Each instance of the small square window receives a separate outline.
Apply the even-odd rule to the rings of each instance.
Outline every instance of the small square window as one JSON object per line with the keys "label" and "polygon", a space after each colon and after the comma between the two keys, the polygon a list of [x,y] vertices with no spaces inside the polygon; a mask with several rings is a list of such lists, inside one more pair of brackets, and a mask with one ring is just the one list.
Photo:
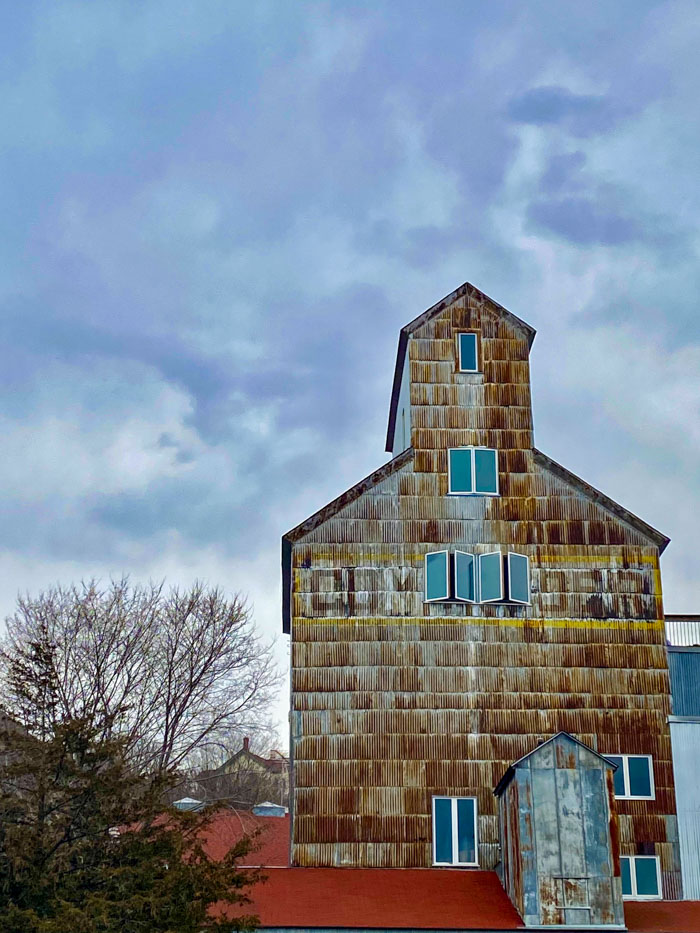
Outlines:
{"label": "small square window", "polygon": [[605,755],[607,759],[618,766],[614,774],[614,786],[615,796],[620,799],[655,799],[655,794],[652,757],[648,755]]}
{"label": "small square window", "polygon": [[478,337],[476,333],[470,332],[457,334],[458,360],[458,368],[460,372],[469,372],[473,373],[479,371],[478,350]]}
{"label": "small square window", "polygon": [[499,495],[497,451],[495,449],[474,447],[448,448],[448,493],[454,495]]}
{"label": "small square window", "polygon": [[621,866],[621,877],[623,898],[630,899],[661,899],[661,883],[659,858],[655,856],[621,856],[620,860]]}
{"label": "small square window", "polygon": [[476,798],[467,798],[433,797],[433,862],[437,865],[451,865],[474,866],[478,865],[478,843]]}

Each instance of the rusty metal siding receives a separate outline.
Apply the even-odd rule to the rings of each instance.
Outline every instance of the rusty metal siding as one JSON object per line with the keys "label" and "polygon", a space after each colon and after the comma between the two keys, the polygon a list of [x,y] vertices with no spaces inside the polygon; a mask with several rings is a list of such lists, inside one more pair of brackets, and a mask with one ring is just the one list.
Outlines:
{"label": "rusty metal siding", "polygon": [[[527,335],[486,303],[464,296],[408,339],[413,454],[357,496],[295,537],[292,543],[292,708],[296,803],[292,852],[294,864],[420,867],[431,865],[431,796],[476,796],[479,804],[479,858],[481,867],[493,868],[498,861],[498,813],[491,791],[507,766],[557,731],[568,731],[603,754],[642,753],[654,755],[656,801],[618,801],[625,820],[627,852],[645,842],[668,848],[662,864],[665,894],[678,890],[680,874],[674,859],[675,810],[669,729],[670,697],[665,645],[658,542],[571,483],[533,452]],[[481,551],[514,549],[531,559],[532,606],[424,604],[423,556],[438,546]],[[447,447],[465,443],[491,444],[499,449],[500,498],[447,497]],[[454,333],[461,329],[480,329],[484,373],[457,373]]]}

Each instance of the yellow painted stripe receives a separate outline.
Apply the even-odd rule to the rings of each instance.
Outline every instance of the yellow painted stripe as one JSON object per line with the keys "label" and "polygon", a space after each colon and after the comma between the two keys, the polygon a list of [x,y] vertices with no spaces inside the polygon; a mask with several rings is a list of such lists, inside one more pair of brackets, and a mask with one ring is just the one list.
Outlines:
{"label": "yellow painted stripe", "polygon": [[332,617],[318,618],[294,617],[293,625],[314,625],[318,624],[341,625],[375,625],[379,626],[396,625],[488,625],[517,627],[568,628],[605,630],[622,629],[664,631],[664,620],[644,621],[640,620],[598,619],[548,619],[483,617]]}

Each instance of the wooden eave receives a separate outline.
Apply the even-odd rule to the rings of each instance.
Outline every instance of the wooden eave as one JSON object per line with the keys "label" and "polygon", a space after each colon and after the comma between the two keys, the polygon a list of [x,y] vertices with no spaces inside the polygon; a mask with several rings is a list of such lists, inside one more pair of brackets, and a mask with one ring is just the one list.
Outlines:
{"label": "wooden eave", "polygon": [[493,792],[496,797],[500,795],[513,777],[515,770],[520,764],[538,753],[547,745],[559,738],[565,738],[578,745],[601,760],[605,765],[614,771],[617,771],[618,766],[602,755],[566,731],[560,731],[511,764],[497,784]]}
{"label": "wooden eave", "polygon": [[517,328],[523,331],[527,337],[530,348],[536,335],[535,329],[470,283],[466,282],[454,291],[403,327],[400,332],[391,396],[389,418],[385,448],[387,452],[391,452],[405,355],[409,336],[426,323],[444,311],[456,300],[466,295],[471,296],[476,296],[489,302],[493,308]]}
{"label": "wooden eave", "polygon": [[670,542],[670,538],[659,531],[594,487],[534,447],[532,451],[534,461],[602,507],[649,539],[662,553]]}
{"label": "wooden eave", "polygon": [[293,544],[305,535],[332,517],[348,505],[413,459],[414,453],[413,448],[409,447],[326,505],[287,533],[282,538],[282,600],[283,632],[287,633],[291,631],[291,558]]}

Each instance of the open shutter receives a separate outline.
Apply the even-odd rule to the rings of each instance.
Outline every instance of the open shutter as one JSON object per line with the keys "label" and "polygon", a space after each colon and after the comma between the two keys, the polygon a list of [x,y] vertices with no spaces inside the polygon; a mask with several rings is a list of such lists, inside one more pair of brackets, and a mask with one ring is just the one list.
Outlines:
{"label": "open shutter", "polygon": [[454,565],[455,599],[468,602],[476,602],[476,562],[473,555],[457,550],[454,556]]}
{"label": "open shutter", "polygon": [[527,556],[509,552],[507,556],[508,566],[508,597],[510,601],[522,604],[530,604],[530,596],[529,561]]}
{"label": "open shutter", "polygon": [[500,601],[504,599],[503,560],[500,551],[479,555],[479,598],[481,603]]}
{"label": "open shutter", "polygon": [[431,601],[444,600],[449,598],[450,591],[449,586],[449,554],[447,550],[429,553],[425,555],[425,601]]}

